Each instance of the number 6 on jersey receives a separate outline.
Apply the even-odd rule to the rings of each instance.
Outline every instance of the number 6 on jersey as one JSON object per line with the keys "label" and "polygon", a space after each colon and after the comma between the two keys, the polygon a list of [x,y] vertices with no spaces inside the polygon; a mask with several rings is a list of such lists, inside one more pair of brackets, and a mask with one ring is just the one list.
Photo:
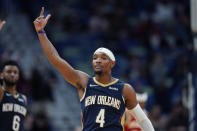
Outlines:
{"label": "number 6 on jersey", "polygon": [[14,131],[18,131],[20,127],[20,117],[16,115],[13,117],[13,123],[12,127]]}
{"label": "number 6 on jersey", "polygon": [[104,121],[105,117],[105,109],[101,109],[96,118],[96,123],[100,123],[100,127],[104,127],[105,119]]}

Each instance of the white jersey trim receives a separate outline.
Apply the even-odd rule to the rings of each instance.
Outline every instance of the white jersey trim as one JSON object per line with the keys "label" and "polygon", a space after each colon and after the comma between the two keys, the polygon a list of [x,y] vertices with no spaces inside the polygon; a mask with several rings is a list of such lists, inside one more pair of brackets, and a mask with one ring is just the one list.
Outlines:
{"label": "white jersey trim", "polygon": [[82,97],[80,100],[81,103],[84,98],[86,94],[86,88],[88,87],[86,87]]}
{"label": "white jersey trim", "polygon": [[122,99],[125,105],[125,100],[123,95],[122,94]]}

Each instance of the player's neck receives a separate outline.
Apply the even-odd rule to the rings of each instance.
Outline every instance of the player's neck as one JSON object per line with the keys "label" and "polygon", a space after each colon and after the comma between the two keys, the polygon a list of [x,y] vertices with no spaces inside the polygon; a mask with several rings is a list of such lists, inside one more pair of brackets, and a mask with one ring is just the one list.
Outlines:
{"label": "player's neck", "polygon": [[14,95],[16,95],[17,91],[16,90],[16,86],[5,86],[5,90],[11,94]]}
{"label": "player's neck", "polygon": [[103,74],[105,75],[102,74],[100,75],[95,75],[96,80],[101,83],[103,84],[107,84],[112,82],[113,80],[114,82],[114,78],[110,75],[112,74],[107,75],[109,74]]}

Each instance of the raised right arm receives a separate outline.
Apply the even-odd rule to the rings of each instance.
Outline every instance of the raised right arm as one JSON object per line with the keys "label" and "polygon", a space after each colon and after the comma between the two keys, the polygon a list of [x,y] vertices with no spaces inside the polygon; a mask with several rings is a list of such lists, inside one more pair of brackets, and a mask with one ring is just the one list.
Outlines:
{"label": "raised right arm", "polygon": [[45,54],[52,65],[61,73],[65,80],[74,86],[79,89],[80,88],[82,87],[85,88],[89,77],[86,73],[73,69],[65,60],[60,57],[57,51],[52,44],[48,39],[45,33],[44,32],[44,27],[46,26],[47,22],[49,19],[51,15],[47,15],[47,16],[45,19],[43,15],[44,11],[44,8],[42,8],[40,15],[34,22],[34,25],[36,30],[38,34],[38,37],[40,41],[42,48]]}
{"label": "raised right arm", "polygon": [[[0,102],[1,102],[3,95],[3,89],[1,85],[0,86]],[[1,21],[0,19],[0,32],[6,22],[5,21]],[[1,73],[0,76],[1,78]]]}

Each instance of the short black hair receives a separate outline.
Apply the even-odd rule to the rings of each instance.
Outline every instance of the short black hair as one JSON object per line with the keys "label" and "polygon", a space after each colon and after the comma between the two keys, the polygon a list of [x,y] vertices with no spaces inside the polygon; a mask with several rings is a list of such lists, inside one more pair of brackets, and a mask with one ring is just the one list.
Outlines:
{"label": "short black hair", "polygon": [[18,61],[11,60],[7,60],[9,61],[5,61],[1,66],[0,71],[2,72],[6,65],[7,67],[7,65],[16,66],[20,71],[19,64],[16,62]]}

